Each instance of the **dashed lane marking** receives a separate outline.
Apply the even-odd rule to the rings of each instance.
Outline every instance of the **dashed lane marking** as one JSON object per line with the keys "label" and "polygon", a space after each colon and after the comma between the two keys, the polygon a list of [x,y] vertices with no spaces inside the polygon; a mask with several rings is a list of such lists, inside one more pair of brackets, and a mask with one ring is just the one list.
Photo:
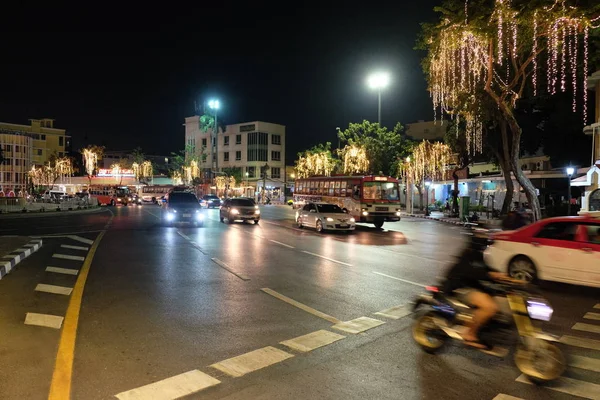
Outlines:
{"label": "dashed lane marking", "polygon": [[304,304],[292,299],[273,290],[269,288],[262,288],[261,291],[285,302],[311,314],[318,317],[326,320],[332,323],[337,324],[342,323],[342,321],[334,317],[312,308]]}
{"label": "dashed lane marking", "polygon": [[192,241],[192,239],[188,236],[181,232],[181,231],[178,230],[176,231],[178,235],[179,235],[185,239],[189,241]]}
{"label": "dashed lane marking", "polygon": [[76,269],[72,269],[56,267],[48,266],[45,271],[48,272],[58,273],[62,274],[73,275],[77,275],[79,271]]}
{"label": "dashed lane marking", "polygon": [[569,366],[577,368],[582,369],[588,370],[596,372],[600,372],[600,359],[586,357],[575,355],[569,355]]}
{"label": "dashed lane marking", "polygon": [[50,293],[54,294],[67,295],[67,296],[71,294],[73,290],[72,288],[61,286],[45,284],[38,284],[35,289],[35,291]]}
{"label": "dashed lane marking", "polygon": [[360,333],[384,324],[386,322],[375,319],[367,317],[360,317],[353,320],[339,323],[331,327],[335,329],[354,334]]}
{"label": "dashed lane marking", "polygon": [[293,357],[293,355],[273,347],[269,346],[235,357],[211,365],[211,367],[234,377],[239,377],[249,373],[269,366]]}
{"label": "dashed lane marking", "polygon": [[[588,382],[565,377],[561,377],[545,385],[545,388],[567,394],[582,397],[588,399],[600,399],[600,385]],[[518,382],[534,385],[524,375],[520,375],[516,380]]]}
{"label": "dashed lane marking", "polygon": [[499,394],[492,400],[524,400],[524,399],[508,395],[504,394]]}
{"label": "dashed lane marking", "polygon": [[301,352],[308,352],[313,350],[330,344],[345,338],[345,336],[325,330],[320,330],[296,338],[280,342],[280,344]]}
{"label": "dashed lane marking", "polygon": [[89,247],[79,246],[69,245],[63,244],[62,243],[61,248],[77,250],[88,251],[89,249]]}
{"label": "dashed lane marking", "polygon": [[93,244],[93,240],[92,240],[75,235],[69,235],[68,237],[73,240],[78,241],[82,243],[89,244],[89,245]]}
{"label": "dashed lane marking", "polygon": [[386,277],[406,283],[424,288],[426,285],[421,284],[407,280],[392,276],[382,273],[374,271],[371,271],[375,274]]}
{"label": "dashed lane marking", "polygon": [[352,267],[352,265],[348,263],[347,263],[337,260],[324,256],[314,253],[306,251],[303,250],[302,252],[307,254],[315,256],[329,261],[347,266]]}
{"label": "dashed lane marking", "polygon": [[576,323],[572,328],[573,330],[577,330],[582,331],[594,333],[600,333],[600,325],[595,325],[584,323]]}
{"label": "dashed lane marking", "polygon": [[275,240],[269,240],[272,242],[288,248],[293,249],[296,247],[277,241]]}
{"label": "dashed lane marking", "polygon": [[593,320],[600,320],[600,313],[597,313],[589,312],[585,314],[583,318]]}
{"label": "dashed lane marking", "polygon": [[64,259],[68,260],[83,261],[85,260],[85,258],[81,256],[77,256],[61,254],[53,254],[52,258]]}
{"label": "dashed lane marking", "polygon": [[600,341],[591,339],[577,337],[565,335],[560,338],[561,343],[573,346],[578,347],[596,350],[600,350]]}
{"label": "dashed lane marking", "polygon": [[64,318],[60,316],[50,315],[46,314],[32,313],[27,313],[24,323],[27,325],[33,325],[52,328],[55,329],[60,329],[62,325]]}
{"label": "dashed lane marking", "polygon": [[399,319],[405,316],[412,314],[411,305],[410,304],[406,304],[402,305],[399,305],[373,314],[377,315],[392,319]]}
{"label": "dashed lane marking", "polygon": [[221,267],[237,277],[245,281],[249,281],[251,279],[250,278],[243,274],[237,272],[230,268],[227,264],[220,260],[216,258],[211,258],[212,261]]}
{"label": "dashed lane marking", "polygon": [[116,397],[121,400],[144,400],[148,399],[163,400],[168,400],[177,399],[200,391],[207,388],[220,384],[220,381],[198,370],[191,371],[131,390],[117,394]]}

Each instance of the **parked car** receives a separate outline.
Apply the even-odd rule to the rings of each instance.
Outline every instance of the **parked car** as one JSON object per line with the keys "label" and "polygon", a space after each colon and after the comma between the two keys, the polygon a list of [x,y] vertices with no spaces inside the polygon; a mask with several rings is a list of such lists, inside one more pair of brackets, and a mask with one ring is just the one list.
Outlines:
{"label": "parked car", "polygon": [[232,223],[236,220],[248,221],[252,220],[256,224],[258,224],[260,219],[260,211],[254,200],[250,198],[243,198],[233,198],[225,200],[220,209],[220,220],[222,223],[226,219],[228,223]]}
{"label": "parked car", "polygon": [[162,209],[162,221],[167,225],[180,222],[190,223],[196,225],[202,225],[204,221],[204,214],[197,198],[193,193],[181,192],[171,192]]}
{"label": "parked car", "polygon": [[203,207],[208,208],[216,208],[220,207],[222,203],[219,197],[213,194],[207,194],[209,195],[204,195],[200,201],[200,203]]}
{"label": "parked car", "polygon": [[492,242],[484,253],[486,263],[498,271],[505,271],[513,277],[527,281],[544,280],[562,282],[580,285],[600,287],[600,218],[588,216],[560,217],[545,219],[516,230],[497,233],[492,236]]}
{"label": "parked car", "polygon": [[355,219],[337,205],[333,204],[318,202],[309,202],[296,212],[296,221],[299,228],[308,227],[314,227],[318,232],[322,232],[326,230],[339,230],[348,232],[356,230]]}

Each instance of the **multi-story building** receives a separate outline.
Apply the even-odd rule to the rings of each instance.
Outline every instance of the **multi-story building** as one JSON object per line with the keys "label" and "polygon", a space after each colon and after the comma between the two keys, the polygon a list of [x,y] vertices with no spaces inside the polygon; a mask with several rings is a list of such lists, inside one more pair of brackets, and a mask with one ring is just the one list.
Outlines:
{"label": "multi-story building", "polygon": [[33,165],[44,165],[54,153],[58,157],[64,157],[70,149],[70,139],[65,130],[54,128],[54,119],[30,119],[30,125],[25,125],[0,122],[0,146],[3,151],[4,163],[0,165],[0,190],[4,195],[12,192],[25,191],[27,184],[27,173]]}
{"label": "multi-story building", "polygon": [[406,135],[410,137],[415,140],[420,141],[424,140],[433,141],[437,140],[442,141],[445,135],[448,124],[447,120],[443,122],[439,121],[426,121],[420,120],[415,123],[407,124],[406,131]]}
{"label": "multi-story building", "polygon": [[[200,129],[200,116],[193,116],[185,119],[185,144],[201,161],[200,166],[210,175],[210,171],[215,169],[213,155],[217,154],[217,175],[225,169],[230,168],[240,168],[247,186],[253,186],[256,192],[260,192],[264,186],[271,197],[279,197],[283,195],[283,189],[286,176],[285,165],[285,126],[277,124],[258,121],[227,125],[224,130],[219,130],[215,143],[211,127],[205,131]],[[260,174],[266,168],[266,179]]]}

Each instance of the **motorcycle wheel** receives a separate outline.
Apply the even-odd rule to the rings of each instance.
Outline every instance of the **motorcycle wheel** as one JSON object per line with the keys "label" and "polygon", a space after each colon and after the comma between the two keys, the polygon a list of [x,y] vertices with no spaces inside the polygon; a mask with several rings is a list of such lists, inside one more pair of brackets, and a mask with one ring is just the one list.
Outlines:
{"label": "motorcycle wheel", "polygon": [[559,347],[549,342],[538,339],[541,342],[537,344],[535,349],[529,349],[522,345],[518,347],[514,357],[515,363],[517,367],[532,383],[541,384],[552,381],[560,377],[566,369],[566,361],[564,356]]}
{"label": "motorcycle wheel", "polygon": [[443,330],[439,328],[434,319],[440,317],[433,313],[427,313],[416,320],[412,329],[413,338],[418,345],[426,352],[432,354],[437,352],[445,345],[449,338]]}

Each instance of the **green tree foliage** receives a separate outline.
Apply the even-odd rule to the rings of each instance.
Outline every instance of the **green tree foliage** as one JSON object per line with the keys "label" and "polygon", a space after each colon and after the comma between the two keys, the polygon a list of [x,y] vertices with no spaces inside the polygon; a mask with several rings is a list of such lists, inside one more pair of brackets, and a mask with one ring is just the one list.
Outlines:
{"label": "green tree foliage", "polygon": [[227,176],[235,178],[235,182],[239,183],[242,182],[243,177],[242,174],[242,169],[239,167],[231,167],[227,168],[223,168],[222,170]]}
{"label": "green tree foliage", "polygon": [[339,168],[340,161],[332,156],[331,142],[326,142],[325,144],[321,143],[316,145],[309,149],[298,153],[298,160],[296,160],[296,171],[299,178],[303,178],[315,175],[320,175],[329,176],[335,170]]}

